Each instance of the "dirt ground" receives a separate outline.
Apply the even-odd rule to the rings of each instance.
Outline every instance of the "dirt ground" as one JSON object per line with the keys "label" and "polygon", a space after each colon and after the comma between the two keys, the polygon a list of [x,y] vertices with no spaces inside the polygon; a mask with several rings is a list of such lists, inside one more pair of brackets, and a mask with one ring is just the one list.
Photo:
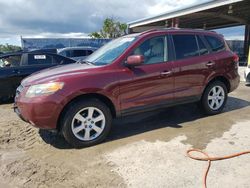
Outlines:
{"label": "dirt ground", "polygon": [[[166,109],[160,111],[137,115],[122,119],[115,120],[111,133],[105,143],[93,147],[81,149],[73,149],[65,142],[63,138],[53,133],[39,130],[22,121],[13,113],[12,104],[0,105],[0,186],[5,188],[12,187],[104,187],[202,187],[202,175],[207,162],[194,161],[186,157],[186,150],[193,147],[206,150],[213,156],[230,154],[236,152],[250,149],[250,88],[241,83],[240,87],[229,96],[227,105],[223,113],[209,117],[202,115],[195,104],[184,105]],[[208,180],[208,187],[250,187],[250,154],[235,159],[213,162]]]}

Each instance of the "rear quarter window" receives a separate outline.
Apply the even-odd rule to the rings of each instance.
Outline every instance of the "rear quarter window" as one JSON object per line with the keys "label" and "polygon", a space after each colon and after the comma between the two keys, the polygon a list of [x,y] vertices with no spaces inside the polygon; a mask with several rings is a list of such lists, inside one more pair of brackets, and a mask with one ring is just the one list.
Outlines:
{"label": "rear quarter window", "polygon": [[204,55],[209,54],[209,50],[204,43],[200,36],[197,35],[197,40],[199,48],[199,51],[200,55]]}
{"label": "rear quarter window", "polygon": [[224,42],[219,39],[219,38],[212,36],[204,35],[206,36],[204,36],[211,48],[213,52],[218,52],[224,50],[225,50],[225,46]]}

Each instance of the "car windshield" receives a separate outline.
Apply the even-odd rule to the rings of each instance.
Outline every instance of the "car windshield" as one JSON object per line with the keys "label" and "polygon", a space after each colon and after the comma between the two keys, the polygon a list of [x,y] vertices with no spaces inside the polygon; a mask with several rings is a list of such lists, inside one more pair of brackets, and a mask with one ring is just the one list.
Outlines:
{"label": "car windshield", "polygon": [[134,42],[136,38],[134,37],[124,37],[120,38],[113,40],[96,51],[85,59],[84,61],[89,62],[96,65],[105,65],[110,64],[117,58]]}

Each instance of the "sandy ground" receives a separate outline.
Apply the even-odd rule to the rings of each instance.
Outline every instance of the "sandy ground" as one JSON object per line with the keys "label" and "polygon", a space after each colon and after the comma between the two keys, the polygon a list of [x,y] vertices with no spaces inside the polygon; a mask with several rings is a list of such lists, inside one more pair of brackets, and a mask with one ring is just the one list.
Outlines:
{"label": "sandy ground", "polygon": [[[186,157],[186,150],[193,147],[203,149],[213,156],[229,154],[240,151],[250,149],[250,88],[242,84],[235,92],[231,93],[224,112],[218,115],[210,117],[203,116],[195,104],[184,105],[163,110],[115,120],[111,133],[105,143],[93,147],[76,150],[71,148],[61,137],[45,131],[41,131],[21,121],[12,111],[12,104],[0,105],[0,187],[69,187],[201,187],[203,173],[207,162],[194,161]],[[250,154],[235,159],[213,162],[208,180],[208,187],[250,187]]]}

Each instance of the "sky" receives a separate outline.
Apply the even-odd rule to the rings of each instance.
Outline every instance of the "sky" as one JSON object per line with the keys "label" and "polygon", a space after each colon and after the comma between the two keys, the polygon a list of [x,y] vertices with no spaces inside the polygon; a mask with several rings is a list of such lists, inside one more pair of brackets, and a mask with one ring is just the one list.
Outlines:
{"label": "sky", "polygon": [[[45,0],[0,0],[0,44],[10,43],[11,44],[20,45],[20,36],[25,37],[33,37],[37,38],[46,37],[87,37],[89,33],[100,30],[104,19],[108,17],[112,17],[120,21],[125,23],[139,19],[156,15],[169,11],[194,4],[206,2],[210,0],[146,0],[142,1],[120,0]],[[229,38],[233,36],[238,38],[242,38],[244,27],[239,27],[237,28],[231,28],[228,30],[219,30],[220,33],[225,34]]]}

